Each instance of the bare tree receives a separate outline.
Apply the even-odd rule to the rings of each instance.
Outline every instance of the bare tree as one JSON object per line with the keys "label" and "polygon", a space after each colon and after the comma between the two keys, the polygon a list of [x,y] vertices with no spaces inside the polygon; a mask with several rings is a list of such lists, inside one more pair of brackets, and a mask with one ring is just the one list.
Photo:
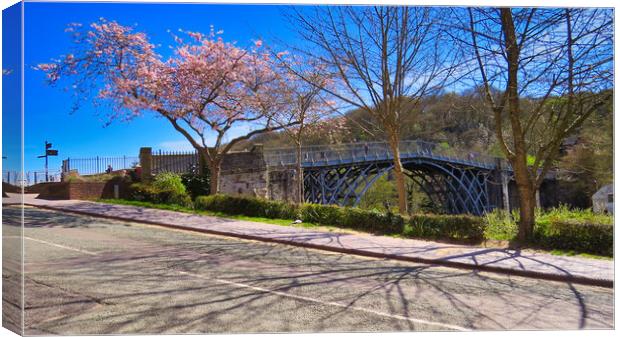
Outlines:
{"label": "bare tree", "polygon": [[[322,121],[326,118],[332,116],[335,110],[333,101],[329,100],[326,92],[323,88],[332,91],[335,83],[332,77],[327,77],[322,70],[324,66],[313,61],[300,59],[299,57],[286,57],[284,53],[278,53],[276,56],[285,84],[279,92],[279,101],[284,102],[284,104],[278,113],[274,114],[274,123],[278,126],[283,128],[283,133],[295,144],[296,158],[296,181],[297,187],[296,191],[295,202],[300,203],[304,202],[303,170],[302,165],[302,146],[307,135],[309,127],[319,128],[323,125]],[[330,123],[332,127],[339,123]]]}
{"label": "bare tree", "polygon": [[[367,111],[380,127],[394,157],[394,173],[399,199],[399,209],[402,214],[407,212],[405,181],[399,150],[403,120],[407,115],[416,114],[420,99],[441,90],[452,69],[452,48],[442,48],[443,34],[436,23],[440,20],[443,10],[425,7],[337,7],[325,6],[312,9],[301,9],[292,14],[292,21],[307,44],[298,48],[298,52],[314,58],[327,65],[326,70],[332,73],[339,81],[338,92],[322,88],[346,104]],[[415,102],[406,106],[410,109],[405,109],[405,102]]]}
{"label": "bare tree", "polygon": [[503,153],[512,166],[519,195],[520,219],[518,238],[523,241],[531,236],[535,219],[536,193],[545,177],[556,161],[562,141],[577,130],[590,115],[611,99],[613,84],[613,11],[605,9],[552,9],[470,8],[457,12],[456,18],[466,18],[460,22],[463,34],[458,40],[470,47],[471,59],[478,70],[475,82],[484,86],[487,102],[494,116],[495,133]]}

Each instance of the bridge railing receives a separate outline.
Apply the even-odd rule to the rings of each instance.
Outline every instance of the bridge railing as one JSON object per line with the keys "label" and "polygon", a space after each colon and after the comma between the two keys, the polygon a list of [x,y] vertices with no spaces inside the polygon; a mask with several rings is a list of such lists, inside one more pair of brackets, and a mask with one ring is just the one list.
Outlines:
{"label": "bridge railing", "polygon": [[[315,166],[334,165],[367,161],[393,160],[392,152],[387,142],[368,142],[366,143],[356,143],[312,146],[306,146],[302,148],[302,166],[310,167]],[[482,167],[494,167],[497,162],[496,158],[482,155],[475,152],[468,152],[442,146],[436,143],[417,140],[401,141],[399,148],[401,159],[420,157],[442,160]],[[295,164],[297,155],[294,148],[273,148],[264,150],[265,160],[268,166],[286,166]]]}

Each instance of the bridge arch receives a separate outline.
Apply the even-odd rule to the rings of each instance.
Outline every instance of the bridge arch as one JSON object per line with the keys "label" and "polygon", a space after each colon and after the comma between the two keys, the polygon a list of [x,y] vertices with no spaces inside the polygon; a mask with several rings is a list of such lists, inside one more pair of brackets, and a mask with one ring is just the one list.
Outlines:
{"label": "bridge arch", "polygon": [[[400,143],[400,158],[406,173],[430,199],[447,213],[455,214],[464,213],[479,215],[502,204],[506,204],[505,197],[506,193],[498,192],[498,185],[504,186],[503,177],[512,170],[503,159],[484,156],[473,152],[457,151],[420,140],[407,140]],[[387,143],[383,142],[342,144],[311,146],[303,148],[301,162],[304,172],[304,197],[306,202],[355,206],[359,204],[362,197],[375,182],[393,168],[393,155]],[[269,167],[285,167],[295,165],[297,156],[293,149],[270,149],[265,154],[265,161]]]}
{"label": "bridge arch", "polygon": [[[405,173],[428,197],[435,204],[446,213],[451,214],[467,213],[476,215],[480,215],[494,207],[490,202],[488,187],[491,171],[478,168],[467,167],[446,162],[422,158],[402,160]],[[339,166],[330,166],[304,169],[304,197],[307,202],[326,204],[334,204],[344,206],[356,206],[360,203],[362,198],[377,180],[393,169],[393,163],[389,161],[373,162]]]}

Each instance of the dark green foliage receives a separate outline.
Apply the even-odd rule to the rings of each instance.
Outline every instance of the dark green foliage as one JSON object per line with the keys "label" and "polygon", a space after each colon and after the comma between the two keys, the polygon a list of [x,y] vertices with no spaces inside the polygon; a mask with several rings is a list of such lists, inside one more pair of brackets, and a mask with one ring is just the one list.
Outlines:
{"label": "dark green foliage", "polygon": [[187,190],[192,199],[202,195],[206,195],[210,194],[210,175],[207,169],[201,174],[197,168],[191,168],[190,171],[181,175],[181,179]]}
{"label": "dark green foliage", "polygon": [[201,196],[194,201],[196,209],[206,210],[236,215],[237,214],[256,217],[287,219],[294,220],[298,218],[305,222],[351,229],[376,233],[385,233],[396,234],[402,232],[404,221],[402,217],[391,213],[383,213],[376,211],[368,211],[355,208],[346,208],[329,205],[307,204],[299,206],[282,202],[248,197],[237,197],[221,195]]}
{"label": "dark green foliage", "polygon": [[191,199],[185,192],[182,193],[177,190],[169,189],[162,189],[150,184],[140,183],[134,183],[129,188],[129,197],[131,200],[152,202],[154,203],[171,204],[187,207],[191,207],[192,204]]}
{"label": "dark green foliage", "polygon": [[356,208],[347,208],[345,214],[343,221],[345,227],[350,228],[367,231],[373,233],[398,234],[403,233],[405,221],[404,218],[397,214],[390,212],[385,213],[374,210],[369,211]]}
{"label": "dark green foliage", "polygon": [[597,254],[608,256],[613,256],[613,225],[605,224],[584,224],[567,221],[550,221],[546,222],[536,223],[534,231],[533,243],[541,248],[554,249],[570,250],[578,252]]}
{"label": "dark green foliage", "polygon": [[308,204],[304,204],[300,211],[300,216],[302,221],[320,224],[342,227],[343,210],[340,207],[332,205]]}
{"label": "dark green foliage", "polygon": [[238,197],[218,194],[220,195],[200,196],[195,199],[195,205],[196,209],[212,211],[235,215],[242,215],[256,217],[262,217],[276,219],[276,218],[285,219],[295,219],[298,213],[296,205],[281,202],[249,197]]}
{"label": "dark green foliage", "polygon": [[471,242],[479,242],[484,240],[485,229],[486,225],[483,218],[465,215],[439,215],[424,214],[420,215],[414,215],[409,218],[405,235],[414,237]]}
{"label": "dark green foliage", "polygon": [[404,228],[404,219],[400,216],[390,212],[386,213],[373,210],[365,210],[357,208],[344,207],[340,207],[332,205],[304,204],[301,209],[301,217],[303,221],[316,223],[374,233],[395,234],[402,233]]}

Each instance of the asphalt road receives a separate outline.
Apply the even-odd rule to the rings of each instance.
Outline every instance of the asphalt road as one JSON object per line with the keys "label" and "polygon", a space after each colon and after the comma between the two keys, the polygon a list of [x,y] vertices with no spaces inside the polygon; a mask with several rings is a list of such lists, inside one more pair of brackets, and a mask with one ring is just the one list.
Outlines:
{"label": "asphalt road", "polygon": [[[269,244],[169,229],[153,226],[107,220],[27,208],[25,230],[25,326],[27,334],[79,334],[290,332],[397,331],[430,330],[585,329],[613,328],[613,289],[602,288],[446,268],[437,266],[372,259],[275,244]],[[3,231],[5,247],[19,247],[19,209],[5,206]],[[6,291],[19,284],[19,261],[8,261],[2,268]],[[19,295],[4,298],[5,307],[19,307]],[[5,321],[16,318],[5,312]]]}

